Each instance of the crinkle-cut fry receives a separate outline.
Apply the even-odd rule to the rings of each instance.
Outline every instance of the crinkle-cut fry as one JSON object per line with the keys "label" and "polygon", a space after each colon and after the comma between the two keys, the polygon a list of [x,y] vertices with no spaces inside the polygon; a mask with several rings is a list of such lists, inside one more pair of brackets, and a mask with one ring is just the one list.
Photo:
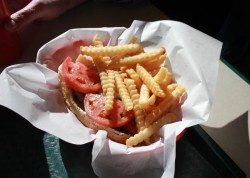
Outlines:
{"label": "crinkle-cut fry", "polygon": [[[145,112],[144,110],[140,108],[139,99],[139,94],[136,88],[136,86],[133,80],[134,79],[125,79],[124,82],[125,83],[127,88],[128,88],[129,93],[133,103],[133,109],[135,117],[135,121],[137,130],[139,132],[144,129],[145,129]],[[148,145],[151,143],[150,138],[148,138],[144,140],[145,144]]]}
{"label": "crinkle-cut fry", "polygon": [[162,127],[167,124],[174,122],[176,119],[176,118],[175,114],[171,113],[169,113],[167,114],[156,121],[151,125],[147,128],[146,128],[138,133],[131,137],[126,140],[126,145],[130,147],[138,145],[140,143],[146,139],[150,137],[154,134]]}
{"label": "crinkle-cut fry", "polygon": [[165,78],[161,84],[168,85],[172,82],[173,82],[173,74],[170,72],[168,72]]}
{"label": "crinkle-cut fry", "polygon": [[172,103],[173,97],[169,96],[165,97],[160,103],[161,104],[159,104],[153,108],[151,112],[149,113],[148,114],[145,119],[145,126],[148,127],[155,121],[159,119],[162,115],[168,111]]}
{"label": "crinkle-cut fry", "polygon": [[160,64],[164,63],[167,57],[167,52],[164,53],[164,54],[160,56],[158,60],[158,64]]}
{"label": "crinkle-cut fry", "polygon": [[179,99],[185,92],[185,88],[182,86],[178,84],[172,92],[169,91],[167,94],[167,95],[152,111],[146,116],[145,121],[145,126],[148,127],[154,122],[159,119],[162,115],[168,111],[174,102],[175,101]]}
{"label": "crinkle-cut fry", "polygon": [[[145,114],[149,114],[155,106],[156,105],[149,105],[149,107],[145,110],[143,110],[147,113]],[[145,126],[146,126],[146,125],[145,124]]]}
{"label": "crinkle-cut fry", "polygon": [[111,62],[111,58],[109,56],[105,56],[103,57],[102,58],[103,61],[106,65],[107,67]]}
{"label": "crinkle-cut fry", "polygon": [[114,56],[113,56],[109,59],[111,59],[111,61],[108,65],[108,68],[111,69],[117,69],[116,64],[119,63],[120,59],[124,57],[125,55],[126,57],[126,53],[122,53],[124,54],[118,54]]}
{"label": "crinkle-cut fry", "polygon": [[108,75],[106,71],[101,71],[99,74],[102,88],[104,95],[106,95],[109,81],[108,80]]}
{"label": "crinkle-cut fry", "polygon": [[[159,83],[161,85],[167,86],[173,82],[173,74],[169,71],[168,70],[166,67],[161,67],[160,72],[159,70],[159,75],[154,76],[157,77],[157,78],[154,79],[158,81],[156,82]],[[159,77],[159,79],[157,79],[158,77]],[[159,76],[160,75],[161,75],[163,76]]]}
{"label": "crinkle-cut fry", "polygon": [[128,91],[125,85],[121,76],[118,72],[115,72],[115,77],[116,87],[118,90],[118,91],[123,103],[126,110],[129,111],[133,109],[133,104]]}
{"label": "crinkle-cut fry", "polygon": [[90,56],[79,54],[76,60],[76,62],[79,62],[85,65],[90,67],[94,67],[93,58]]}
{"label": "crinkle-cut fry", "polygon": [[[153,77],[156,82],[161,85],[161,84],[165,86],[168,86],[169,84],[172,80],[172,75],[168,70],[166,67],[161,67],[160,69],[154,77]],[[149,99],[149,103],[150,105],[154,105],[155,101],[156,101],[156,97],[155,94],[152,94]]]}
{"label": "crinkle-cut fry", "polygon": [[128,44],[131,44],[136,43],[137,39],[134,35],[129,39]]}
{"label": "crinkle-cut fry", "polygon": [[166,53],[163,54],[157,59],[149,61],[142,62],[141,64],[146,70],[151,71],[156,70],[154,69],[159,69],[164,63],[166,59]]}
{"label": "crinkle-cut fry", "polygon": [[140,91],[139,104],[142,110],[143,109],[147,109],[149,106],[149,101],[150,91],[146,85],[144,84],[142,84]]}
{"label": "crinkle-cut fry", "polygon": [[152,51],[148,52],[144,52],[139,54],[127,57],[120,59],[120,61],[117,65],[118,67],[123,66],[132,66],[130,67],[136,66],[139,62],[139,64],[147,61],[148,62],[155,59],[158,59],[161,55],[165,53],[165,48],[160,48],[156,49]]}
{"label": "crinkle-cut fry", "polygon": [[157,74],[154,76],[154,80],[159,84],[160,84],[164,81],[167,76],[168,78],[168,73],[169,73],[168,69],[165,67],[161,67]]}
{"label": "crinkle-cut fry", "polygon": [[149,105],[152,106],[155,104],[156,100],[156,96],[153,94],[149,97],[149,101],[148,99],[149,103]]}
{"label": "crinkle-cut fry", "polygon": [[179,84],[177,84],[177,86],[172,92],[172,96],[176,99],[180,98],[186,91],[185,87]]}
{"label": "crinkle-cut fry", "polygon": [[127,73],[123,72],[120,73],[120,74],[123,80],[126,78],[128,78],[128,77]]}
{"label": "crinkle-cut fry", "polygon": [[114,100],[115,90],[115,72],[111,70],[108,70],[107,73],[108,73],[108,77],[107,90],[105,97],[106,101],[105,99],[105,109],[107,110],[111,110],[113,107]]}
{"label": "crinkle-cut fry", "polygon": [[177,83],[173,83],[168,85],[166,86],[168,87],[166,87],[168,91],[172,93],[177,87],[179,85]]}
{"label": "crinkle-cut fry", "polygon": [[127,69],[126,71],[130,78],[133,79],[138,90],[139,88],[140,90],[142,83],[142,82],[139,76],[133,68],[129,68],[131,69]]}
{"label": "crinkle-cut fry", "polygon": [[[93,37],[92,42],[93,46],[98,47],[103,47],[104,45],[100,38],[99,34],[97,34]],[[105,56],[101,57],[101,58],[106,65],[107,66],[110,64],[111,60],[112,59],[108,56]]]}
{"label": "crinkle-cut fry", "polygon": [[145,127],[145,122],[144,124],[145,116],[145,112],[140,108],[139,103],[139,94],[133,79],[128,79],[128,78],[124,80],[124,82],[127,88],[130,95],[131,99],[133,103],[133,109],[135,116],[135,121],[138,132],[144,129]]}
{"label": "crinkle-cut fry", "polygon": [[138,44],[124,44],[126,45],[108,46],[99,47],[91,46],[81,46],[80,48],[81,54],[85,54],[88,55],[95,57],[100,56],[117,56],[118,54],[123,56],[125,55],[136,54],[142,52],[143,50],[142,46]]}
{"label": "crinkle-cut fry", "polygon": [[148,73],[146,69],[138,64],[137,63],[136,70],[136,71],[144,83],[152,92],[154,94],[159,97],[165,97],[165,93],[164,92],[161,88],[160,86],[154,79],[150,74],[151,73]]}
{"label": "crinkle-cut fry", "polygon": [[148,70],[143,66],[150,74],[150,75],[154,77],[158,72],[159,72],[160,68],[156,68],[150,71]]}
{"label": "crinkle-cut fry", "polygon": [[99,72],[105,70],[106,68],[106,64],[102,59],[101,57],[93,57],[94,66],[96,67]]}
{"label": "crinkle-cut fry", "polygon": [[92,42],[93,46],[99,47],[103,47],[104,46],[103,43],[100,38],[99,34],[97,34],[93,37]]}

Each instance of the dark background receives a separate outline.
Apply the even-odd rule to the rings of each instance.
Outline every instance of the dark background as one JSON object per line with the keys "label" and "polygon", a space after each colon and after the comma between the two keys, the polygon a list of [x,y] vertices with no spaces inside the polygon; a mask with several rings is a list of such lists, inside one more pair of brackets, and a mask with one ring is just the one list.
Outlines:
{"label": "dark background", "polygon": [[195,1],[191,0],[185,1],[163,0],[151,0],[152,3],[167,15],[170,19],[182,22],[187,24],[223,42],[221,57],[232,66],[239,72],[249,79],[250,79],[250,12],[249,7],[245,1],[238,0],[238,1]]}

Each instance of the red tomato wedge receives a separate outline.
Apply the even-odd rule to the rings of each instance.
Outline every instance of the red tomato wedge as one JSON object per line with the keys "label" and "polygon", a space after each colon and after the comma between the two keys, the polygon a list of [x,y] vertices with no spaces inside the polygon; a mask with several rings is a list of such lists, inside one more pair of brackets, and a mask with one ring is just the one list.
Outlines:
{"label": "red tomato wedge", "polygon": [[119,100],[115,99],[114,104],[114,106],[112,110],[105,110],[105,98],[103,95],[97,94],[86,94],[85,96],[84,103],[84,107],[87,114],[89,118],[103,126],[114,128],[121,127],[125,125],[133,119],[133,113],[131,112],[127,112],[124,107],[123,103]]}
{"label": "red tomato wedge", "polygon": [[99,75],[94,69],[85,65],[81,63],[76,63],[72,61],[71,57],[67,57],[62,64],[62,76],[65,81],[70,87],[79,92],[84,93],[96,93],[100,91],[101,89],[101,85]]}

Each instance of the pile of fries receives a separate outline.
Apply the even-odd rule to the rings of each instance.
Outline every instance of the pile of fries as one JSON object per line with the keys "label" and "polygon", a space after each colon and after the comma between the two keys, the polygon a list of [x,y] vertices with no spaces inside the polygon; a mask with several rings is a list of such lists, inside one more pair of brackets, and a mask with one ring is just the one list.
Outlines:
{"label": "pile of fries", "polygon": [[81,53],[76,60],[76,62],[81,62],[86,65],[96,67],[98,70],[101,82],[103,93],[106,98],[105,109],[108,110],[112,109],[114,100],[115,97],[119,97],[122,101],[127,111],[132,110],[134,113],[135,121],[138,133],[130,137],[126,142],[126,146],[134,146],[144,142],[150,145],[151,141],[150,138],[164,125],[176,121],[177,116],[172,112],[172,108],[178,106],[180,102],[180,98],[185,94],[185,87],[175,82],[172,74],[164,64],[167,57],[166,49],[162,47],[149,52],[145,52],[141,44],[137,43],[137,39],[133,37],[128,44],[113,46],[104,46],[104,45],[98,34],[93,37],[92,46],[81,46],[80,51]]}

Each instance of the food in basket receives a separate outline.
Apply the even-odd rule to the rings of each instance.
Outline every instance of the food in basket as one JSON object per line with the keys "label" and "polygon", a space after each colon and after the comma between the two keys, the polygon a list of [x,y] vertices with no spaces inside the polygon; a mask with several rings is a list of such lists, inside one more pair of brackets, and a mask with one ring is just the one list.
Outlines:
{"label": "food in basket", "polygon": [[141,44],[137,43],[134,36],[128,44],[112,46],[105,46],[100,38],[97,33],[93,38],[91,46],[81,46],[79,55],[76,59],[72,59],[69,55],[58,68],[60,90],[68,107],[84,125],[95,130],[106,130],[109,138],[117,142],[130,146],[134,146],[153,143],[155,139],[155,134],[164,125],[177,121],[176,108],[182,104],[181,98],[186,92],[183,86],[175,82],[173,75],[168,68],[164,66],[167,56],[166,49],[162,47],[146,52]]}

